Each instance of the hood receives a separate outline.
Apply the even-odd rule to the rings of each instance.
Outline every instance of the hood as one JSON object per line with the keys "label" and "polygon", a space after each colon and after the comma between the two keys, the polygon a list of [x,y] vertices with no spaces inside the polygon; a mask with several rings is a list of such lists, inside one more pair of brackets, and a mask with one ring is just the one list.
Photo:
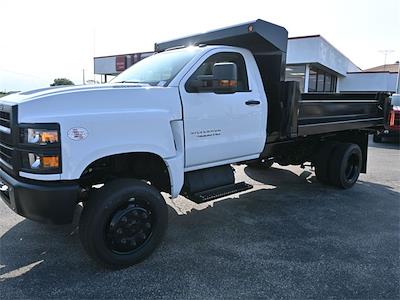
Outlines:
{"label": "hood", "polygon": [[71,93],[91,91],[92,90],[107,90],[115,88],[146,88],[150,87],[146,84],[128,83],[116,83],[114,84],[102,84],[92,85],[62,86],[58,86],[42,88],[23,92],[16,93],[0,98],[0,101],[6,104],[10,105],[14,105],[26,102],[32,100],[45,97]]}
{"label": "hood", "polygon": [[96,115],[100,118],[105,115],[116,114],[114,115],[136,112],[141,112],[146,113],[158,111],[162,111],[169,112],[173,119],[181,119],[181,105],[179,92],[177,87],[161,87],[128,83],[118,84],[112,84],[75,86],[56,88],[44,89],[10,95],[0,99],[0,103],[8,105],[18,105],[18,121],[22,123],[60,123],[67,118],[74,116],[81,118],[90,115]]}

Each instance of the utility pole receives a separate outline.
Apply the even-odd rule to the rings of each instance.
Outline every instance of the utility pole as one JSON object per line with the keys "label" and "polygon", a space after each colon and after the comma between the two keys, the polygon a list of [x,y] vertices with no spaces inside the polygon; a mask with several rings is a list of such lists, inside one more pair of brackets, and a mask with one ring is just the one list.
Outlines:
{"label": "utility pole", "polygon": [[93,28],[93,59],[92,57],[93,65],[93,81],[95,85],[96,82],[96,77],[94,65],[94,58],[96,54],[96,28]]}
{"label": "utility pole", "polygon": [[83,80],[82,84],[85,85],[86,84],[85,79],[85,69],[82,69],[82,77],[83,75],[82,80]]}
{"label": "utility pole", "polygon": [[397,80],[396,93],[399,94],[400,94],[400,61],[396,62],[398,63],[398,69]]}
{"label": "utility pole", "polygon": [[394,50],[390,50],[386,49],[384,50],[380,50],[378,51],[384,55],[384,71],[386,71],[387,56],[390,54],[394,52]]}

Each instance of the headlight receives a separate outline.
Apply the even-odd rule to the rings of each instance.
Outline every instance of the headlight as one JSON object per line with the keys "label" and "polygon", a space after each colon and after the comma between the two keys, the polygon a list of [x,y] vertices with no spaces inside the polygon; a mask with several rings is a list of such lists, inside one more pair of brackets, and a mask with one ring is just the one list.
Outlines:
{"label": "headlight", "polygon": [[49,145],[54,144],[59,142],[59,135],[57,130],[42,129],[26,128],[24,129],[23,138],[23,143],[29,144],[44,145]]}
{"label": "headlight", "polygon": [[22,157],[22,169],[25,171],[32,171],[36,173],[54,173],[60,169],[60,160],[59,155],[55,154],[43,154],[23,152]]}
{"label": "headlight", "polygon": [[60,126],[56,123],[40,123],[32,124],[25,123],[19,124],[20,130],[20,134],[18,150],[18,155],[20,171],[39,174],[58,174],[62,172],[61,145]]}

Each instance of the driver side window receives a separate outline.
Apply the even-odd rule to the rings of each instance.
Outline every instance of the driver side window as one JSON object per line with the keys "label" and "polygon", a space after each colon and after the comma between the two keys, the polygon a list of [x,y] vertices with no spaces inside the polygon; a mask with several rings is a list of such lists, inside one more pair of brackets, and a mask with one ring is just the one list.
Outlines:
{"label": "driver side window", "polygon": [[[236,92],[249,92],[249,88],[248,81],[247,72],[244,59],[242,55],[238,53],[230,52],[223,52],[212,55],[200,65],[200,66],[192,75],[189,79],[188,82],[192,80],[196,80],[199,78],[205,78],[210,77],[210,82],[213,75],[213,68],[214,64],[219,63],[235,63],[237,67],[237,88]],[[212,92],[212,84],[210,84],[210,90],[204,90],[201,92]],[[186,91],[190,93],[195,92],[191,90],[186,85]],[[201,91],[196,91],[197,92]]]}

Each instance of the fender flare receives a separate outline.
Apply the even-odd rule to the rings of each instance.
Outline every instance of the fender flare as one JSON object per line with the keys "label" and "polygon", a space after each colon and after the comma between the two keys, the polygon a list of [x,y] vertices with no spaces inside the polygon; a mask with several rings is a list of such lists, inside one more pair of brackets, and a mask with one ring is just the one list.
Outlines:
{"label": "fender flare", "polygon": [[154,146],[149,146],[145,147],[136,147],[133,150],[131,146],[124,151],[115,151],[115,149],[96,149],[96,151],[90,153],[80,160],[80,161],[76,166],[76,168],[69,173],[63,173],[61,176],[61,180],[73,180],[79,179],[86,168],[92,163],[98,160],[109,156],[121,154],[148,153],[156,156],[160,158],[164,163],[167,168],[169,177],[170,183],[171,196],[174,198],[178,196],[182,188],[184,175],[183,174],[183,158],[178,155],[174,157],[168,158],[164,158],[162,154],[162,149]]}

